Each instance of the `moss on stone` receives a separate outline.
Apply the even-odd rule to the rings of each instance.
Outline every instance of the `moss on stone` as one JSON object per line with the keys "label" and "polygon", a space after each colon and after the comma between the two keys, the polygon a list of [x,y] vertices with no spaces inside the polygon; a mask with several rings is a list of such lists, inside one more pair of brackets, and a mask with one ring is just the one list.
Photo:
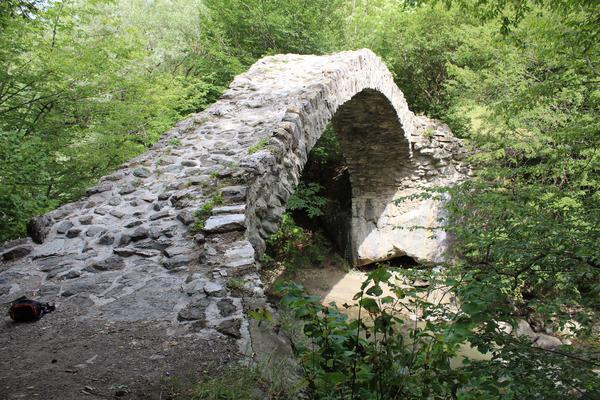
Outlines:
{"label": "moss on stone", "polygon": [[262,138],[254,145],[249,147],[248,150],[248,154],[253,154],[259,151],[264,149],[268,144],[270,139],[266,138]]}

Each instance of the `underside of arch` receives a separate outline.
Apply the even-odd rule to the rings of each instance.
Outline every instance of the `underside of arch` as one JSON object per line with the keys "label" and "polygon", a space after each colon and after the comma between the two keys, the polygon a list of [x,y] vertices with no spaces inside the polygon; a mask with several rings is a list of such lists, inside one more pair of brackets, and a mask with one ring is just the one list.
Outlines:
{"label": "underside of arch", "polygon": [[[339,108],[332,120],[333,127],[342,148],[349,171],[352,190],[352,208],[348,247],[351,260],[355,265],[367,264],[374,261],[374,256],[366,257],[361,250],[370,233],[377,230],[380,219],[389,203],[393,200],[399,186],[410,169],[410,146],[395,110],[386,97],[378,91],[371,89],[365,89],[354,96]],[[393,256],[396,254],[382,254],[375,259],[382,260]]]}

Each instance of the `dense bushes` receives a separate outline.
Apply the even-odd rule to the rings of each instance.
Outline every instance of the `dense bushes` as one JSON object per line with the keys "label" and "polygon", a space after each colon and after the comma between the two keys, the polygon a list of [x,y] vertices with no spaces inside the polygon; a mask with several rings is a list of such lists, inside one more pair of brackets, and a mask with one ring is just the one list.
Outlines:
{"label": "dense bushes", "polygon": [[[439,271],[434,272],[407,270],[393,271],[385,265],[370,273],[354,297],[356,303],[344,304],[344,308],[356,307],[357,318],[351,319],[334,304],[322,305],[319,297],[307,295],[299,285],[291,283],[280,284],[279,289],[283,296],[281,307],[291,310],[303,324],[303,339],[296,340],[294,348],[305,373],[307,393],[314,399],[375,399],[379,400],[408,399],[562,399],[575,397],[596,398],[600,393],[600,381],[587,361],[567,347],[558,351],[546,351],[540,348],[532,348],[529,340],[509,335],[508,326],[517,324],[515,320],[504,316],[506,324],[491,318],[487,310],[494,300],[493,292],[487,295],[471,286],[465,289],[457,279]],[[472,346],[487,356],[476,359],[462,358],[465,346]],[[460,293],[463,299],[460,308],[448,301],[448,295],[453,292]],[[410,282],[421,281],[428,278],[428,286],[411,286]]]}

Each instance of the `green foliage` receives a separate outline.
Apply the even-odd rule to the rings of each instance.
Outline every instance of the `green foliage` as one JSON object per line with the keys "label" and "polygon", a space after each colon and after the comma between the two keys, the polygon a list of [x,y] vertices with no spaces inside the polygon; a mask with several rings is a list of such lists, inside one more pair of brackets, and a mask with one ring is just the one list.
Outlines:
{"label": "green foliage", "polygon": [[230,51],[246,64],[264,55],[282,53],[319,54],[330,50],[341,40],[344,31],[342,1],[338,0],[291,0],[283,2],[276,0],[207,0],[205,3],[210,16],[210,23],[214,26],[212,34],[217,39],[225,42]]}
{"label": "green foliage", "polygon": [[[492,342],[500,346],[494,361],[504,360],[511,368],[504,369],[500,363],[478,363],[477,379],[490,382],[505,373],[508,388],[501,398],[561,398],[570,396],[549,379],[527,380],[527,387],[521,386],[518,376],[505,371],[514,369],[521,375],[535,376],[542,369],[557,382],[565,382],[579,374],[589,378],[589,365],[595,362],[594,350],[575,347],[551,356],[541,350],[532,351],[523,344],[508,342],[496,328],[499,321],[511,321],[517,316],[528,319],[539,330],[556,331],[572,320],[578,320],[584,327],[577,336],[598,346],[596,331],[600,296],[600,247],[600,199],[597,194],[600,183],[599,134],[598,69],[600,50],[593,40],[598,35],[597,6],[589,2],[569,1],[547,2],[454,2],[458,7],[443,8],[436,6],[416,7],[408,11],[385,1],[371,8],[368,17],[381,23],[375,29],[356,36],[381,51],[412,107],[444,119],[477,150],[471,161],[477,172],[477,178],[449,190],[448,217],[444,222],[455,239],[454,264],[448,266],[461,282],[454,289],[467,313],[480,328],[469,340],[481,350],[489,349]],[[590,389],[583,390],[597,398],[597,383],[590,383]],[[569,366],[573,351],[581,361],[581,365]],[[486,398],[474,389],[469,389],[469,398]],[[402,14],[398,20],[391,20],[390,7]],[[548,372],[548,364],[562,366]]]}
{"label": "green foliage", "polygon": [[287,271],[292,273],[300,269],[313,265],[321,265],[329,252],[326,242],[322,236],[313,232],[304,229],[296,224],[290,214],[287,213],[283,215],[281,224],[278,231],[269,237],[265,254],[261,260],[265,265],[271,265],[276,262],[283,263]]}
{"label": "green foliage", "polygon": [[[306,334],[316,347],[299,351],[314,394],[323,398],[440,398],[480,399],[568,398],[573,391],[596,396],[597,384],[590,374],[600,302],[600,138],[599,45],[598,3],[590,0],[514,1],[486,0],[415,1],[359,0],[348,2],[324,0],[174,0],[60,1],[8,0],[0,3],[0,241],[23,235],[26,220],[81,196],[98,178],[152,145],[175,121],[212,103],[235,76],[262,55],[289,52],[322,54],[336,49],[370,47],[384,59],[412,109],[442,119],[478,150],[471,160],[478,177],[449,191],[447,227],[455,239],[454,263],[447,266],[446,286],[460,299],[462,310],[453,312],[419,300],[414,305],[436,322],[407,329],[387,307],[414,296],[398,285],[391,298],[378,294],[387,275],[379,270],[370,277],[357,300],[369,319],[349,322],[333,307],[324,307],[289,288],[289,305],[308,321]],[[321,262],[328,251],[318,235],[298,227],[287,214],[280,229],[268,242],[270,260],[294,268]],[[505,335],[497,328],[500,322],[512,323],[517,316],[532,320],[539,329],[556,330],[572,319],[583,323],[577,341],[589,343],[591,351],[576,347],[549,354]],[[318,217],[325,203],[316,184],[300,185],[288,206]],[[310,155],[319,164],[344,164],[341,149],[329,125]],[[458,371],[447,368],[457,346],[467,342],[492,355],[492,360],[469,363]],[[221,199],[217,196],[198,211],[195,229],[200,229]],[[202,387],[200,396],[221,396],[211,385]],[[264,138],[248,151],[257,151],[267,146]],[[245,398],[235,388],[221,395]]]}
{"label": "green foliage", "polygon": [[324,164],[343,164],[345,160],[343,154],[341,147],[331,124],[328,124],[316,144],[311,150],[309,157],[310,157],[311,162],[315,162],[321,165]]}
{"label": "green foliage", "polygon": [[[180,55],[159,55],[155,48],[172,42],[158,34],[159,22],[155,20],[152,28],[132,20],[134,14],[127,14],[129,2],[57,2],[46,3],[26,2],[3,2],[2,7],[12,7],[10,12],[20,14],[18,18],[2,18],[2,34],[0,38],[0,218],[0,241],[23,234],[25,222],[34,215],[42,213],[81,196],[86,188],[93,185],[97,178],[108,173],[121,163],[139,154],[156,141],[158,137],[184,115],[202,108],[214,100],[223,89],[212,82],[169,67]],[[182,11],[172,17],[190,18]],[[142,2],[135,2],[136,6],[148,9]]]}
{"label": "green foliage", "polygon": [[256,367],[240,366],[227,367],[214,376],[201,379],[200,381],[191,383],[173,379],[165,384],[170,399],[177,400],[260,400],[264,399],[264,394],[263,389],[268,388],[268,383],[263,380],[260,373]]}
{"label": "green foliage", "polygon": [[227,280],[227,287],[233,290],[242,291],[245,287],[245,282],[243,278],[237,277],[233,277]]}
{"label": "green foliage", "polygon": [[296,188],[292,196],[288,200],[288,205],[287,203],[288,210],[294,211],[299,210],[305,211],[309,218],[314,218],[323,215],[323,209],[327,203],[327,198],[318,195],[318,194],[322,188],[318,183],[310,182],[308,183],[300,182]]}
{"label": "green foliage", "polygon": [[162,133],[187,114],[199,111],[216,100],[233,77],[263,54],[284,52],[321,53],[338,46],[343,35],[343,15],[340,1],[313,0],[309,2],[296,0],[283,3],[277,1],[199,0],[160,0],[149,3],[143,0],[103,0],[91,2],[36,1],[12,0],[0,3],[0,145],[0,241],[24,234],[26,221],[34,215],[46,212],[78,197],[100,177],[151,146]]}
{"label": "green foliage", "polygon": [[253,145],[248,148],[248,154],[253,154],[259,151],[265,149],[269,142],[269,139],[265,137],[266,138],[261,138],[257,143]]}
{"label": "green foliage", "polygon": [[[555,399],[568,398],[574,390],[594,395],[600,393],[600,381],[585,360],[565,357],[533,348],[526,342],[499,331],[496,324],[480,326],[478,316],[487,307],[486,300],[479,295],[459,309],[448,305],[431,288],[441,292],[456,289],[460,284],[459,280],[441,274],[416,271],[390,272],[386,267],[380,267],[369,274],[354,298],[358,312],[358,318],[350,321],[334,303],[324,307],[318,297],[306,295],[301,286],[289,283],[280,285],[279,289],[284,296],[281,304],[304,322],[305,341],[297,341],[294,347],[304,370],[312,398],[319,399],[515,399],[532,398]],[[470,342],[491,355],[490,360],[464,360],[462,368],[452,367],[450,361],[458,354],[461,346]],[[408,286],[405,282],[428,278],[431,286],[424,288]],[[406,322],[407,315],[418,316],[421,322]]]}
{"label": "green foliage", "polygon": [[[536,13],[523,15],[519,24],[512,27],[510,35],[502,40],[497,54],[489,52],[488,61],[475,69],[455,66],[450,69],[453,79],[447,85],[449,93],[464,110],[480,110],[477,122],[466,136],[479,150],[472,160],[478,171],[477,179],[451,190],[449,230],[458,239],[455,251],[460,261],[456,268],[473,274],[461,290],[474,293],[496,293],[485,318],[502,318],[515,313],[529,316],[541,328],[556,330],[569,320],[576,319],[589,329],[597,323],[600,303],[600,212],[600,198],[597,194],[600,183],[600,156],[594,149],[600,148],[600,108],[596,66],[600,61],[599,46],[591,46],[583,31],[595,9],[583,6],[578,12],[550,11],[532,6]],[[594,35],[597,26],[587,33]]]}

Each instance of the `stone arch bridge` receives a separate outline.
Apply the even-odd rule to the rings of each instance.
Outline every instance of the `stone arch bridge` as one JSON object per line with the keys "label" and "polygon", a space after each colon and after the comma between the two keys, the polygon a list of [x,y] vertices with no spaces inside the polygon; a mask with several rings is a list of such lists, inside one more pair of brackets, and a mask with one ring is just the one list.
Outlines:
{"label": "stone arch bridge", "polygon": [[[396,229],[405,225],[436,226],[441,206],[430,200],[395,203],[393,199],[417,192],[422,186],[451,184],[465,178],[469,172],[461,160],[464,153],[461,142],[441,123],[413,114],[382,61],[368,49],[325,56],[280,55],[262,58],[234,81],[218,102],[204,111],[182,121],[145,154],[129,162],[88,190],[85,198],[30,221],[30,238],[5,243],[0,250],[0,302],[4,303],[22,295],[58,303],[57,311],[33,325],[2,324],[0,384],[14,388],[8,398],[24,398],[28,390],[40,392],[47,400],[60,390],[62,399],[112,395],[115,385],[125,385],[127,394],[150,389],[157,376],[193,364],[195,369],[211,360],[235,359],[240,352],[267,352],[278,345],[275,336],[270,342],[258,339],[260,328],[246,317],[249,309],[266,305],[256,261],[265,247],[265,239],[277,229],[288,199],[298,183],[310,151],[328,123],[332,123],[348,165],[352,194],[351,220],[348,225],[348,244],[354,264],[364,264],[405,254],[424,262],[440,261],[447,243],[443,231],[432,238],[427,230]],[[206,208],[206,215],[198,217],[196,212],[206,204],[222,198],[222,204]],[[25,383],[33,372],[41,385]]]}

